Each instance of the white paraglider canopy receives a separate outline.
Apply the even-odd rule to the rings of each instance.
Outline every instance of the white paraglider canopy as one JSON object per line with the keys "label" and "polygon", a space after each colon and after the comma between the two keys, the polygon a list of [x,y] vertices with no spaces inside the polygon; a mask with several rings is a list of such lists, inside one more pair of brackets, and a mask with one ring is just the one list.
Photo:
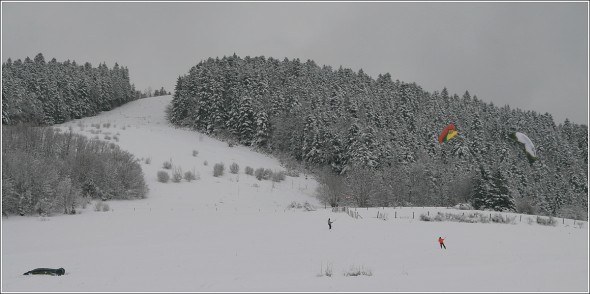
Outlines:
{"label": "white paraglider canopy", "polygon": [[536,151],[534,146],[532,142],[525,134],[518,132],[516,132],[515,135],[518,141],[524,144],[525,149],[532,157],[536,157]]}

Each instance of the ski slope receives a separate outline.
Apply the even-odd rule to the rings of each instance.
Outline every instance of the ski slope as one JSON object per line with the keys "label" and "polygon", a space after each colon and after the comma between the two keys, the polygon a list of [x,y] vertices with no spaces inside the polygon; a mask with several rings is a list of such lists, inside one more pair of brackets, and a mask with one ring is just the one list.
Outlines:
{"label": "ski slope", "polygon": [[[588,223],[559,219],[557,226],[544,226],[522,220],[514,224],[434,222],[419,221],[419,214],[457,211],[444,208],[357,208],[358,218],[324,208],[314,197],[317,182],[310,176],[288,177],[283,182],[260,181],[244,173],[244,167],[282,169],[277,159],[254,152],[243,146],[230,147],[225,143],[189,130],[175,128],[166,121],[163,111],[172,99],[169,95],[138,100],[97,116],[73,121],[57,126],[64,131],[72,131],[105,140],[105,136],[140,159],[149,191],[147,199],[130,201],[107,201],[111,211],[95,212],[92,204],[76,216],[18,217],[2,217],[2,292],[353,292],[588,292]],[[158,183],[156,175],[166,160],[185,171],[193,170],[201,176],[198,181],[175,183]],[[24,272],[39,267],[64,267],[65,276],[23,276]],[[313,204],[317,211],[287,208],[292,202]],[[224,162],[226,173],[220,177],[213,177],[213,164]],[[229,173],[229,164],[237,162],[241,168],[237,175]],[[439,236],[446,237],[446,250],[440,248],[437,242]],[[328,230],[327,219],[335,220],[332,230]],[[387,220],[376,218],[378,211],[387,215]],[[346,276],[360,270],[368,275]]]}

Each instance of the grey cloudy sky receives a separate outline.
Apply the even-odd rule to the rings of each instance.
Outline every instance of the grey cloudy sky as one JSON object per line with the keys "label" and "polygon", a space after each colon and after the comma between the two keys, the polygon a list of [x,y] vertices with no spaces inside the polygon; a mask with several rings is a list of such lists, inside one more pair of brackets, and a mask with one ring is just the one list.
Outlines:
{"label": "grey cloudy sky", "polygon": [[429,92],[447,87],[450,93],[462,94],[467,90],[482,100],[501,106],[508,104],[512,107],[552,114],[558,124],[567,118],[576,123],[588,124],[588,4],[583,2],[549,3],[424,2],[420,3],[387,2],[375,3],[214,3],[208,2],[176,3],[149,2],[131,3],[46,3],[2,2],[2,60],[32,58],[41,51],[47,60],[55,57],[59,61],[74,60],[79,63],[90,62],[95,66],[104,61],[110,68],[116,62],[129,68],[132,83],[140,90],[164,86],[169,91],[173,91],[177,77],[184,74],[201,60],[228,55],[273,57],[281,60],[286,58],[312,59],[319,65],[341,66],[355,70],[362,69],[375,79],[378,74],[389,72],[395,81],[415,82]]}

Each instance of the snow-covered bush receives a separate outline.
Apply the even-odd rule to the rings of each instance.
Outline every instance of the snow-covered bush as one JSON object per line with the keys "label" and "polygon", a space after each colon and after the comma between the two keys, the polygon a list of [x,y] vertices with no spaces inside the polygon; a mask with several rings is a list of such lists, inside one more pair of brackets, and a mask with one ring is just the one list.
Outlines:
{"label": "snow-covered bush", "polygon": [[145,164],[150,164],[151,162],[151,157],[149,157],[145,159]]}
{"label": "snow-covered bush", "polygon": [[193,150],[192,152],[192,156],[195,157],[197,157],[199,152],[197,150]]}
{"label": "snow-covered bush", "polygon": [[166,183],[170,180],[170,176],[169,176],[168,172],[164,171],[158,171],[157,175],[158,179],[159,182]]}
{"label": "snow-covered bush", "polygon": [[245,171],[246,174],[249,175],[253,175],[254,171],[254,169],[252,167],[248,166],[246,166]]}
{"label": "snow-covered bush", "polygon": [[216,177],[222,176],[224,173],[225,168],[223,163],[216,163],[214,166],[213,172],[213,176]]}
{"label": "snow-covered bush", "polygon": [[230,165],[230,172],[233,174],[237,174],[239,171],[239,165],[235,162]]}
{"label": "snow-covered bush", "polygon": [[165,161],[163,164],[163,168],[166,169],[171,169],[172,167],[172,163],[168,161]]}

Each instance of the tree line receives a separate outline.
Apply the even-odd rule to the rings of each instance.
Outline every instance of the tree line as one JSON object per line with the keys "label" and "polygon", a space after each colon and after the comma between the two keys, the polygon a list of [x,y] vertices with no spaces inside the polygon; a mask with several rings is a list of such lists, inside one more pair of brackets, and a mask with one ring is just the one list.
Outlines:
{"label": "tree line", "polygon": [[2,215],[50,215],[54,213],[74,214],[78,208],[92,199],[135,199],[146,198],[147,188],[141,167],[136,159],[128,152],[120,150],[116,144],[105,142],[68,132],[64,133],[52,127],[32,127],[21,124],[17,126],[2,126]]}
{"label": "tree line", "polygon": [[[168,117],[173,124],[194,129],[218,137],[236,141],[286,159],[292,159],[315,171],[321,183],[320,199],[333,206],[345,205],[370,206],[450,206],[460,203],[470,203],[479,209],[519,211],[564,217],[587,218],[588,188],[588,130],[586,125],[572,123],[568,120],[556,125],[551,114],[519,109],[487,103],[467,91],[461,96],[449,93],[446,88],[431,93],[423,90],[418,84],[394,80],[388,72],[373,79],[362,71],[316,65],[314,61],[306,61],[257,57],[234,56],[207,59],[192,67],[187,74],[178,77]],[[516,131],[526,133],[536,145],[538,156],[536,160],[530,160],[519,143],[510,137]],[[450,141],[440,144],[437,140],[438,134],[448,123],[454,123],[460,133]]]}
{"label": "tree line", "polygon": [[79,65],[74,61],[57,62],[55,58],[46,63],[43,53],[38,53],[32,61],[28,56],[22,61],[9,59],[2,64],[2,125],[14,125],[20,123],[28,123],[36,125],[49,125],[61,123],[74,119],[96,115],[102,111],[107,111],[133,100],[140,98],[141,94],[130,82],[128,69],[117,64],[111,69],[103,62],[96,69],[89,62]]}

